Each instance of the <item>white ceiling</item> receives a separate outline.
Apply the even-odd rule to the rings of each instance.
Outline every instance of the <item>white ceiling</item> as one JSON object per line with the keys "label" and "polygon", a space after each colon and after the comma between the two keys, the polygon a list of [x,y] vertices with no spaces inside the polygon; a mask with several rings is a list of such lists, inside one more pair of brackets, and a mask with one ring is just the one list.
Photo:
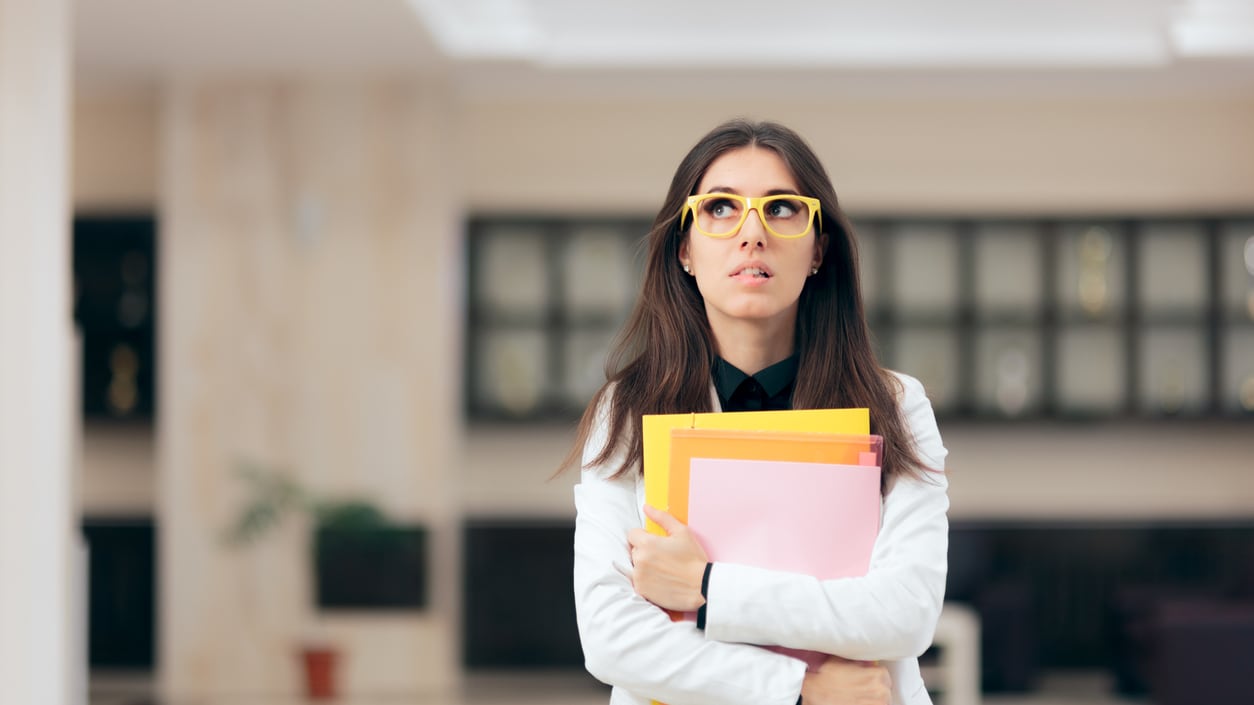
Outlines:
{"label": "white ceiling", "polygon": [[833,92],[899,94],[948,92],[1173,94],[1199,92],[1254,96],[1254,0],[756,0],[308,0],[78,0],[74,3],[76,67],[80,81],[156,81],[178,76],[421,74],[446,76],[465,95],[673,95],[718,96],[735,84],[725,80],[730,74],[764,92],[792,96]]}
{"label": "white ceiling", "polygon": [[1254,13],[1249,2],[1153,0],[884,0],[849,2],[814,0],[700,0],[638,0],[617,3],[582,0],[410,0],[444,50],[461,58],[508,58],[529,60],[552,66],[744,65],[855,67],[985,67],[1159,66],[1181,59],[1220,55],[1254,58]]}
{"label": "white ceiling", "polygon": [[262,74],[389,73],[438,70],[445,61],[406,0],[74,0],[75,69],[83,80],[155,79],[193,74],[227,75]]}

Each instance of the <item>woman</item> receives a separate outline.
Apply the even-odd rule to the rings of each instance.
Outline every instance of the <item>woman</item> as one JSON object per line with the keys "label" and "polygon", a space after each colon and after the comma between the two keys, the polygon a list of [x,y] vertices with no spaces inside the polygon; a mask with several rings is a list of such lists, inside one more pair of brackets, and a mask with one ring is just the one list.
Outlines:
{"label": "woman", "polygon": [[[609,363],[609,379],[585,411],[567,467],[581,456],[582,479],[577,487],[574,584],[580,633],[589,672],[614,687],[610,703],[789,705],[857,702],[930,703],[915,658],[929,647],[943,599],[947,544],[945,454],[929,402],[916,379],[880,369],[872,351],[861,304],[853,233],[821,163],[799,135],[777,124],[734,121],[719,126],[699,141],[680,164],[649,235],[643,290]],[[872,431],[884,437],[881,527],[866,576],[829,581],[747,566],[707,562],[705,553],[684,526],[665,513],[643,506],[641,415],[654,413],[840,407],[869,407]],[[805,663],[749,644],[786,646],[834,655],[816,671],[806,672]],[[663,609],[700,610],[698,624],[671,622]],[[655,537],[640,529],[647,514],[670,533]]]}

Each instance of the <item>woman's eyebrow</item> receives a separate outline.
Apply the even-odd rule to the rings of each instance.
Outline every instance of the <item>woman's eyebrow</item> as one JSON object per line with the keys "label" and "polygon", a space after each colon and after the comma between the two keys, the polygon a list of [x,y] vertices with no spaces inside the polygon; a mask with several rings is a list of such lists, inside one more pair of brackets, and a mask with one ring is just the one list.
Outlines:
{"label": "woman's eyebrow", "polygon": [[[721,186],[712,186],[703,193],[728,193],[736,195],[741,195],[739,190],[733,187]],[[764,195],[798,195],[798,190],[794,188],[776,188],[765,191]]]}

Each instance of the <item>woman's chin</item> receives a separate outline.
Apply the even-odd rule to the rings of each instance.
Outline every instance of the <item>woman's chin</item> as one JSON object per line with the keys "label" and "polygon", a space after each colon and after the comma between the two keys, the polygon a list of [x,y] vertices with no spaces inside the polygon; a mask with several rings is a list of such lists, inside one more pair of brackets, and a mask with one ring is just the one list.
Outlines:
{"label": "woman's chin", "polygon": [[794,318],[796,311],[795,307],[766,306],[761,302],[751,302],[741,305],[728,307],[722,310],[722,317],[738,323],[749,324],[756,324],[766,326],[777,324],[791,314]]}

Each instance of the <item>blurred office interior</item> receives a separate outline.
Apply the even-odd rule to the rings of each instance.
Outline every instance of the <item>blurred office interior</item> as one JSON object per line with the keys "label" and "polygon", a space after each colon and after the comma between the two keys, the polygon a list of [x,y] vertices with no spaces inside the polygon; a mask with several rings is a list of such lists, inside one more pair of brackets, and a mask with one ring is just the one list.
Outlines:
{"label": "blurred office interior", "polygon": [[[583,673],[570,592],[573,473],[552,479],[583,405],[603,379],[604,353],[636,295],[642,238],[681,156],[712,125],[740,115],[795,127],[819,152],[858,231],[867,310],[884,364],[924,380],[950,452],[951,603],[978,620],[978,679],[985,703],[1237,703],[1254,639],[1254,5],[1220,0],[780,2],[582,2],[578,0],[0,0],[0,443],[0,576],[0,635],[0,703],[171,703],[297,702],[307,694],[301,648],[333,647],[340,694],[349,702],[605,702],[609,693]],[[307,504],[389,519],[386,547],[342,546]],[[962,705],[945,687],[946,644],[937,644],[938,702]],[[243,515],[252,539],[225,540]]]}

